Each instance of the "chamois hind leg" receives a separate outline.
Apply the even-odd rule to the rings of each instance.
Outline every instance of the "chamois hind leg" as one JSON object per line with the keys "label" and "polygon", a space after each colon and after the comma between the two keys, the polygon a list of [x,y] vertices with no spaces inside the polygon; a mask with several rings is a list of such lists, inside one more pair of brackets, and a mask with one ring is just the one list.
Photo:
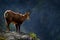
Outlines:
{"label": "chamois hind leg", "polygon": [[10,22],[6,22],[7,31],[9,32],[10,31],[10,27],[9,26]]}

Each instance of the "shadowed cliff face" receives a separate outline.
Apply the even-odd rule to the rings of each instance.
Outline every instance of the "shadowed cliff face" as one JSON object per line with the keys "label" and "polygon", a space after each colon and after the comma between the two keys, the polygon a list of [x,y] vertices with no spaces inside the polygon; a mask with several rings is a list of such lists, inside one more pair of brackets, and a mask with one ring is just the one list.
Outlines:
{"label": "shadowed cliff face", "polygon": [[[34,32],[37,33],[37,34],[40,38],[42,40],[59,40],[60,38],[60,1],[58,0],[25,0],[27,1],[23,0],[11,0],[7,1],[9,0],[2,1],[4,0],[0,0],[0,6],[1,4],[0,9],[0,27],[1,25],[3,29],[6,29],[4,22],[3,14],[5,10],[9,9],[17,12],[22,12],[23,14],[26,10],[30,9],[31,11],[30,20],[28,21],[27,19],[21,26],[21,31],[28,32],[26,33],[30,32]],[[13,26],[12,24],[11,26]]]}

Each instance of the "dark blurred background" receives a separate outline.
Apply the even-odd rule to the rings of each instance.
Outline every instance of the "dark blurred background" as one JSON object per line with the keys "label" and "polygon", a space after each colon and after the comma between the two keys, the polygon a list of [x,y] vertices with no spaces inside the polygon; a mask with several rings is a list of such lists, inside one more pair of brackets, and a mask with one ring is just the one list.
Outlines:
{"label": "dark blurred background", "polygon": [[[37,34],[41,40],[60,40],[60,0],[0,0],[0,32],[2,30],[6,30],[6,28],[4,18],[3,16],[5,11],[9,9],[14,11],[17,12],[22,12],[23,13],[27,11],[28,10],[30,10],[31,11],[30,20],[26,20],[21,26],[21,31],[26,32],[26,33],[33,32]],[[11,25],[13,29],[13,25],[11,23]]]}

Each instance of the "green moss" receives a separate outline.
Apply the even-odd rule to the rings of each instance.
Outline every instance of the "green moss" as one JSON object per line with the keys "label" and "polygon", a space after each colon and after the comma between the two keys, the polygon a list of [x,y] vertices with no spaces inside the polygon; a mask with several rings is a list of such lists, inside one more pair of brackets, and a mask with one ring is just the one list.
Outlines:
{"label": "green moss", "polygon": [[31,32],[29,34],[31,38],[32,36],[33,40],[40,40],[35,33]]}
{"label": "green moss", "polygon": [[32,32],[28,34],[33,38],[36,38],[37,37],[35,33]]}

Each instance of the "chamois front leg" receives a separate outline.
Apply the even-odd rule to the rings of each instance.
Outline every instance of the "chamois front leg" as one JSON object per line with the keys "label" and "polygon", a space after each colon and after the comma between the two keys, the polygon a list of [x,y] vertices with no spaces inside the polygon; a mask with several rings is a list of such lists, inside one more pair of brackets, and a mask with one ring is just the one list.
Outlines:
{"label": "chamois front leg", "polygon": [[20,34],[20,25],[18,27],[19,29],[18,30]]}
{"label": "chamois front leg", "polygon": [[18,24],[15,24],[16,28],[16,32],[18,32]]}
{"label": "chamois front leg", "polygon": [[15,24],[16,28],[16,32],[19,32],[20,34],[20,25],[19,24]]}

